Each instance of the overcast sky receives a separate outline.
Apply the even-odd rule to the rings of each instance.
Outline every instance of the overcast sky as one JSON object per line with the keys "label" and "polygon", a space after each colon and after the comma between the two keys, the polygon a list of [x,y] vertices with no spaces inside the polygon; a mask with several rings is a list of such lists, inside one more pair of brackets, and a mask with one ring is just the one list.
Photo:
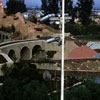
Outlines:
{"label": "overcast sky", "polygon": [[[25,3],[27,7],[33,7],[31,6],[36,7],[38,7],[36,6],[41,7],[41,0],[25,0]],[[94,0],[95,4],[94,8],[95,7],[96,8],[100,8],[100,0]],[[7,0],[2,0],[4,5],[7,3],[5,1]],[[74,5],[77,0],[72,0],[74,1]]]}

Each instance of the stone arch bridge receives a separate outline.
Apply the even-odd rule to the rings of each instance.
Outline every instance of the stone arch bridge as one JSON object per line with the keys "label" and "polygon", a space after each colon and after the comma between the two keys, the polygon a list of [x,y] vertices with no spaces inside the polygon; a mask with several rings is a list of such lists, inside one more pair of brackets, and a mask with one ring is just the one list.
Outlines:
{"label": "stone arch bridge", "polygon": [[56,43],[57,42],[49,43],[50,44],[46,43],[46,41],[44,40],[35,39],[33,40],[18,40],[6,42],[0,44],[0,52],[7,54],[13,61],[16,57],[17,60],[21,60],[19,59],[24,60],[37,59],[42,58],[40,59],[47,58],[52,58],[53,56],[56,52],[57,50],[58,52],[59,48]]}

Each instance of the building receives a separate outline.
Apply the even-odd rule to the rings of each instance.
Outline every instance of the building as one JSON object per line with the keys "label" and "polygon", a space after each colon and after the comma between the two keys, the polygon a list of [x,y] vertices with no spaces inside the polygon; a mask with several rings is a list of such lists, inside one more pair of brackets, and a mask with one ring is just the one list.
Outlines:
{"label": "building", "polygon": [[3,7],[2,0],[0,0],[0,14],[4,13]]}
{"label": "building", "polygon": [[94,50],[98,53],[100,53],[100,42],[88,42],[86,45],[90,48]]}
{"label": "building", "polygon": [[100,10],[92,10],[91,17],[92,21],[97,22],[95,23],[100,24]]}

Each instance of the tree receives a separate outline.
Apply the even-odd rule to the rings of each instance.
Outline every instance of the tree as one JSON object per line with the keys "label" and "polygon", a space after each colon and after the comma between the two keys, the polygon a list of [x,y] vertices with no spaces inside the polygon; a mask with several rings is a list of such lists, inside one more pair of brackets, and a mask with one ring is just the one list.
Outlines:
{"label": "tree", "polygon": [[40,82],[36,80],[32,80],[31,82],[24,87],[23,98],[23,100],[49,100],[49,98],[47,94],[48,94],[47,88],[45,87],[44,83],[40,83]]}
{"label": "tree", "polygon": [[2,90],[3,96],[4,99],[2,100],[22,100],[22,96],[21,87],[18,81],[18,80],[10,78],[11,77],[6,77],[5,81],[4,79]]}
{"label": "tree", "polygon": [[0,100],[4,100],[3,95],[3,91],[2,93],[3,90],[1,85],[0,87]]}
{"label": "tree", "polygon": [[[71,22],[74,23],[74,20],[76,16],[76,11],[77,13],[76,5],[74,8],[73,4],[73,0],[65,0],[65,13],[68,13],[70,17],[71,15],[72,19]],[[60,1],[60,5],[62,8],[62,0],[58,0]]]}
{"label": "tree", "polygon": [[49,13],[52,13],[57,14],[58,12],[58,0],[48,0],[49,6],[48,4]]}
{"label": "tree", "polygon": [[7,3],[7,14],[14,14],[18,12],[25,12],[26,10],[26,8],[25,4],[19,1],[15,0],[9,0]]}
{"label": "tree", "polygon": [[42,4],[41,8],[42,6],[42,10],[44,10],[45,14],[49,14],[52,13],[57,14],[59,9],[58,6],[58,0],[41,0]]}
{"label": "tree", "polygon": [[[65,0],[65,13],[69,13],[67,14],[72,15],[73,5],[73,0]],[[59,0],[60,4],[61,9],[62,7],[62,0]]]}
{"label": "tree", "polygon": [[44,9],[45,14],[48,14],[48,0],[41,0],[42,4],[41,8],[42,8],[43,11]]}
{"label": "tree", "polygon": [[65,12],[69,14],[70,15],[72,15],[73,7],[73,1],[71,0],[65,0]]}
{"label": "tree", "polygon": [[66,91],[65,92],[65,100],[91,100],[91,95],[89,90],[88,89],[81,86],[78,87],[70,89],[72,90]]}
{"label": "tree", "polygon": [[11,30],[14,34],[15,30],[15,26],[13,24],[11,27]]}
{"label": "tree", "polygon": [[78,0],[77,4],[79,15],[78,16],[83,25],[86,25],[90,23],[90,19],[91,11],[93,7],[94,2],[92,1],[94,0]]}

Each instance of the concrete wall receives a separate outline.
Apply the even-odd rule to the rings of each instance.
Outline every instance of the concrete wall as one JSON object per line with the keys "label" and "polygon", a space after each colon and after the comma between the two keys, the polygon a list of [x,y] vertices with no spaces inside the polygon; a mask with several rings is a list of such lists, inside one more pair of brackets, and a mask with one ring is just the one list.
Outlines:
{"label": "concrete wall", "polygon": [[55,63],[34,63],[34,66],[35,64],[37,69],[50,70],[60,70],[61,68],[56,66],[58,65]]}
{"label": "concrete wall", "polygon": [[12,55],[16,54],[15,55],[18,60],[22,58],[24,58],[24,60],[28,60],[32,58],[32,51],[35,46],[38,45],[40,46],[42,50],[45,50],[45,52],[50,51],[59,51],[59,46],[58,48],[56,41],[55,43],[51,43],[47,44],[44,40],[39,40],[35,41],[23,41],[15,43],[10,43],[8,44],[6,43],[1,46],[0,47],[1,52],[6,53],[4,54],[10,55],[11,51],[14,53]]}
{"label": "concrete wall", "polygon": [[9,38],[10,33],[5,32],[1,31],[0,32],[0,42],[5,41],[7,41]]}
{"label": "concrete wall", "polygon": [[3,71],[2,73],[1,69],[4,64],[8,64],[7,65],[9,68],[13,63],[13,62],[6,54],[2,53],[0,53],[0,55],[1,55],[5,58],[7,62],[5,63],[1,63],[0,66],[0,76],[4,75],[3,74]]}

